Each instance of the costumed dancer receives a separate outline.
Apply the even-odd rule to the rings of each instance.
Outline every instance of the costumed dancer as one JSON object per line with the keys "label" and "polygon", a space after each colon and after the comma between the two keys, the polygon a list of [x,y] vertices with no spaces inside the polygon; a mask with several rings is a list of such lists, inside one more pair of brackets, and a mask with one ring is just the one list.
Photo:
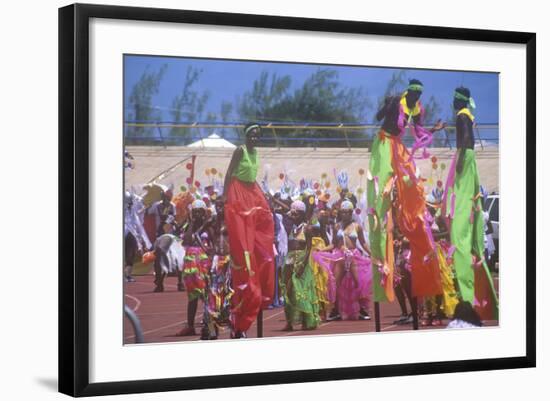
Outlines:
{"label": "costumed dancer", "polygon": [[450,236],[445,219],[442,215],[440,211],[442,191],[435,188],[427,199],[427,207],[430,214],[432,234],[435,242],[441,277],[442,287],[442,294],[424,298],[426,318],[420,322],[422,326],[441,326],[443,318],[451,318],[459,301],[454,280],[455,276],[452,267],[452,257],[449,256],[452,250],[449,240]]}
{"label": "costumed dancer", "polygon": [[181,336],[196,335],[194,324],[199,298],[204,302],[209,273],[212,266],[212,257],[214,253],[213,245],[212,241],[214,237],[210,226],[208,226],[207,213],[207,206],[203,200],[197,199],[192,204],[191,221],[186,228],[183,235],[183,243],[185,247],[185,255],[183,269],[183,279],[188,296],[187,317],[187,325],[176,335]]}
{"label": "costumed dancer", "polygon": [[[430,130],[423,128],[422,123],[424,110],[419,100],[423,87],[419,80],[410,80],[407,91],[400,97],[387,97],[383,106],[377,113],[377,120],[383,120],[382,127],[373,142],[367,177],[367,187],[369,231],[369,239],[372,252],[374,301],[394,301],[393,285],[394,261],[392,232],[393,222],[393,214],[391,210],[391,199],[392,187],[396,187],[398,207],[396,218],[401,232],[409,241],[411,250],[412,288],[413,297],[431,296],[442,293],[438,263],[430,228],[427,222],[423,185],[416,174],[417,170],[414,160],[414,152],[424,146],[423,158],[428,156],[425,147],[431,143],[433,132],[446,127],[440,121]],[[401,140],[408,126],[416,141],[410,153]]]}
{"label": "costumed dancer", "polygon": [[151,244],[143,225],[143,214],[144,208],[140,197],[127,191],[125,193],[124,223],[125,253],[125,266],[124,275],[127,282],[134,282],[135,280],[132,275],[134,261],[138,253],[143,254],[151,248]]}
{"label": "costumed dancer", "polygon": [[275,284],[273,301],[272,306],[277,307],[283,306],[284,301],[280,294],[281,294],[279,284],[282,270],[284,266],[284,261],[288,253],[288,235],[283,222],[286,216],[286,212],[291,207],[280,200],[280,193],[276,193],[272,199],[275,230],[275,247],[277,251],[275,259],[275,275],[274,284]]}
{"label": "costumed dancer", "polygon": [[149,227],[148,233],[151,240],[154,241],[160,235],[164,234],[163,226],[169,216],[176,216],[176,211],[175,204],[171,202],[172,196],[172,190],[169,188],[163,188],[160,194],[161,199],[153,204],[146,210],[146,214],[154,219],[154,227]]}
{"label": "costumed dancer", "polygon": [[306,207],[303,201],[297,200],[291,204],[291,209],[290,213],[293,220],[293,226],[289,235],[288,242],[288,253],[285,263],[283,274],[282,287],[285,299],[284,312],[285,310],[286,326],[282,329],[285,331],[292,331],[294,323],[302,323],[302,330],[313,330],[319,325],[319,306],[317,298],[315,280],[312,269],[309,262],[309,258],[311,250],[311,237],[306,239],[306,230],[307,226],[306,217]]}
{"label": "costumed dancer", "polygon": [[232,263],[232,278],[233,288],[235,292],[232,298],[233,312],[232,317],[233,337],[241,338],[246,336],[246,332],[257,316],[261,308],[267,307],[272,301],[274,289],[274,226],[272,213],[263,193],[256,181],[259,163],[258,153],[255,146],[261,132],[258,124],[248,124],[245,128],[246,144],[237,148],[234,152],[226,174],[224,186],[225,210],[225,219],[229,235],[230,252]]}
{"label": "costumed dancer", "polygon": [[201,334],[201,339],[206,340],[213,340],[218,338],[219,328],[230,324],[231,298],[234,292],[231,286],[231,274],[228,235],[224,219],[224,209],[222,200],[216,199],[214,203],[216,214],[212,224],[214,239],[213,245],[215,254],[212,260],[212,264],[208,278],[204,314],[204,325]]}
{"label": "costumed dancer", "polygon": [[368,256],[358,248],[359,243],[367,255],[370,251],[365,239],[363,229],[358,223],[353,221],[353,205],[351,201],[346,200],[341,203],[339,213],[340,222],[335,227],[336,234],[333,241],[333,252],[314,252],[314,259],[322,265],[329,266],[334,276],[336,288],[336,296],[334,308],[327,319],[328,321],[346,319],[353,320],[357,319],[364,320],[371,320],[368,312],[369,302],[372,298],[372,279],[371,264]]}
{"label": "costumed dancer", "polygon": [[460,293],[461,300],[470,302],[482,319],[498,319],[498,302],[492,279],[484,255],[484,223],[481,194],[477,166],[474,149],[474,140],[473,129],[474,117],[468,107],[475,108],[475,104],[472,99],[468,88],[460,87],[455,90],[453,106],[457,113],[456,118],[457,151],[453,159],[446,185],[444,197],[445,204],[443,210],[444,214],[449,220],[452,245],[454,249],[452,256]]}
{"label": "costumed dancer", "polygon": [[333,273],[328,267],[317,262],[313,256],[317,252],[324,252],[329,249],[327,245],[331,243],[326,238],[326,232],[324,232],[320,220],[325,219],[328,213],[321,211],[319,217],[319,221],[310,226],[306,233],[306,237],[308,241],[311,236],[311,249],[309,257],[309,262],[314,278],[317,299],[319,306],[319,315],[321,320],[326,321],[330,309],[334,304],[336,297],[336,284]]}
{"label": "costumed dancer", "polygon": [[185,251],[180,239],[177,235],[177,226],[174,215],[168,215],[162,226],[162,230],[163,234],[157,237],[154,246],[154,257],[155,287],[154,292],[164,292],[164,279],[169,274],[173,274],[177,275],[178,283],[178,291],[184,291],[185,288],[182,279]]}

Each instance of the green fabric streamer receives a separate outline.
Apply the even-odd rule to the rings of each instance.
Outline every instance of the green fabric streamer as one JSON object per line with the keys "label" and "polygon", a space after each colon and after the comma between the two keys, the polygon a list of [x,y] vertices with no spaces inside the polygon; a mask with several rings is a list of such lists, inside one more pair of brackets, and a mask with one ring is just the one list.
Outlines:
{"label": "green fabric streamer", "polygon": [[[382,192],[386,184],[393,174],[391,150],[391,143],[389,139],[381,139],[378,134],[373,143],[369,168],[372,178],[367,181],[367,201],[370,208],[374,209],[375,216],[371,212],[368,217],[369,221],[369,237],[373,263],[372,271],[373,279],[373,293],[375,302],[379,302],[388,301],[384,288],[380,285],[382,277],[378,269],[377,262],[384,263],[386,259],[386,243],[387,235],[386,228],[383,224],[384,218],[391,206],[391,202],[389,197],[384,197]],[[374,179],[378,176],[378,193],[376,193],[376,187]]]}
{"label": "green fabric streamer", "polygon": [[[464,159],[462,172],[456,172],[454,185],[449,193],[450,197],[454,192],[455,200],[454,214],[451,223],[451,243],[456,247],[453,256],[453,262],[460,293],[462,299],[469,302],[473,305],[475,292],[474,281],[475,274],[472,259],[473,254],[479,259],[484,258],[484,221],[482,207],[482,197],[477,196],[480,190],[478,170],[474,150],[470,149],[460,149],[464,154]],[[483,261],[482,266],[490,284],[493,301],[496,307],[498,303],[496,294],[487,264]],[[495,310],[495,317],[499,311]]]}

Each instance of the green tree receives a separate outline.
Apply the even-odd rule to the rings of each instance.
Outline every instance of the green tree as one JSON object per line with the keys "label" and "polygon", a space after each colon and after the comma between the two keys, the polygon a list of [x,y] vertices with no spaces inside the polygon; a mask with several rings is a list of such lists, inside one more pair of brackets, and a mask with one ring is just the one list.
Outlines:
{"label": "green tree", "polygon": [[[217,114],[213,112],[209,112],[206,114],[206,118],[205,121],[207,124],[210,123],[215,123],[217,119]],[[213,128],[207,128],[205,131],[207,136],[208,136],[215,132],[215,129]]]}
{"label": "green tree", "polygon": [[407,75],[405,70],[397,70],[392,73],[392,76],[388,82],[385,91],[383,95],[379,97],[377,103],[378,109],[380,109],[384,103],[385,98],[389,96],[398,96],[402,94],[408,84]]}
{"label": "green tree", "polygon": [[[232,103],[228,101],[223,101],[220,107],[220,115],[221,121],[223,124],[227,124],[233,111],[233,103]],[[226,132],[227,132],[226,128],[222,128],[221,132],[220,133],[222,137],[225,137]]]}
{"label": "green tree", "polygon": [[[127,115],[127,120],[142,122],[153,122],[160,119],[160,111],[152,106],[152,101],[154,96],[158,93],[160,83],[167,69],[166,63],[157,71],[151,71],[146,67],[140,78],[133,87],[130,93],[129,99],[129,111]],[[146,127],[130,127],[126,133],[130,136],[154,136],[154,128]]]}
{"label": "green tree", "polygon": [[[337,71],[330,69],[320,68],[305,80],[302,85],[290,93],[291,80],[289,76],[278,77],[275,73],[270,76],[264,71],[258,79],[254,81],[252,89],[244,93],[238,104],[238,113],[242,120],[260,120],[274,122],[295,121],[293,122],[344,123],[359,122],[366,117],[368,111],[371,107],[371,102],[365,89],[361,87],[352,88],[344,87],[340,83]],[[277,132],[280,138],[295,139],[287,144],[298,146],[311,145],[311,139],[338,136],[342,135],[342,130],[317,130],[313,129],[306,132],[302,130],[286,130]],[[347,142],[343,138],[341,142],[332,142],[331,146],[341,146]],[[297,139],[302,137],[308,137],[308,141]],[[362,136],[360,132],[350,136]]]}
{"label": "green tree", "polygon": [[277,105],[285,102],[289,96],[289,90],[291,83],[291,79],[289,75],[279,76],[275,73],[270,74],[266,71],[262,71],[258,79],[255,80],[251,90],[244,93],[238,104],[238,112],[242,119],[247,120],[262,120],[267,119],[272,120],[279,117],[272,114]]}
{"label": "green tree", "polygon": [[[201,92],[195,88],[198,83],[202,70],[189,66],[186,71],[183,80],[183,87],[179,95],[176,95],[172,101],[170,113],[175,123],[190,123],[199,121],[202,119],[205,107],[209,99],[209,95],[208,91]],[[193,133],[190,128],[177,127],[173,127],[170,132],[170,136],[191,137]]]}

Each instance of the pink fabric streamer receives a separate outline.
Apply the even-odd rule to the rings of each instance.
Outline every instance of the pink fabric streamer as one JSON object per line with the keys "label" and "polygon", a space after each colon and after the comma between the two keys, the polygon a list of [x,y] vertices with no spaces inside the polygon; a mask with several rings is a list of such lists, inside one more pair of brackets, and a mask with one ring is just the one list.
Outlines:
{"label": "pink fabric streamer", "polygon": [[[450,168],[445,187],[443,198],[442,213],[443,217],[447,218],[447,207],[448,193],[450,189],[454,187],[456,169],[457,155],[456,151],[451,162]],[[450,230],[450,226],[448,223],[449,228]],[[446,222],[449,223],[449,221]]]}
{"label": "pink fabric streamer", "polygon": [[411,152],[411,158],[413,158],[416,151],[420,148],[424,148],[422,156],[415,158],[422,159],[427,159],[430,155],[428,151],[427,152],[427,148],[433,141],[433,133],[424,127],[416,124],[412,124],[410,128],[415,138],[415,142],[413,145]]}
{"label": "pink fabric streamer", "polygon": [[[424,115],[424,110],[422,106],[421,107],[420,123],[415,123],[413,122],[410,126],[410,130],[415,139],[415,144],[414,142],[410,155],[410,159],[414,158],[415,152],[420,148],[424,148],[422,155],[416,158],[419,159],[427,159],[430,155],[428,151],[427,152],[427,148],[433,141],[433,133],[429,130],[422,126],[422,123]],[[400,111],[397,123],[401,138],[404,135],[407,124],[407,120],[405,117],[405,113],[402,106],[400,106]]]}

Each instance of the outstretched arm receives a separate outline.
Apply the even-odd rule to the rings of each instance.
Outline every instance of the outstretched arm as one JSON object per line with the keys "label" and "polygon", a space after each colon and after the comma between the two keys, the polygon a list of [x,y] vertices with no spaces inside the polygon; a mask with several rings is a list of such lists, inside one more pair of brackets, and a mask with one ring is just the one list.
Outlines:
{"label": "outstretched arm", "polygon": [[366,241],[364,234],[363,228],[359,225],[357,225],[358,227],[358,238],[361,245],[363,249],[367,252],[369,256],[371,255],[371,251]]}
{"label": "outstretched arm", "polygon": [[447,124],[446,122],[442,122],[442,121],[440,118],[436,123],[430,130],[433,134],[434,133],[445,128],[446,128]]}

